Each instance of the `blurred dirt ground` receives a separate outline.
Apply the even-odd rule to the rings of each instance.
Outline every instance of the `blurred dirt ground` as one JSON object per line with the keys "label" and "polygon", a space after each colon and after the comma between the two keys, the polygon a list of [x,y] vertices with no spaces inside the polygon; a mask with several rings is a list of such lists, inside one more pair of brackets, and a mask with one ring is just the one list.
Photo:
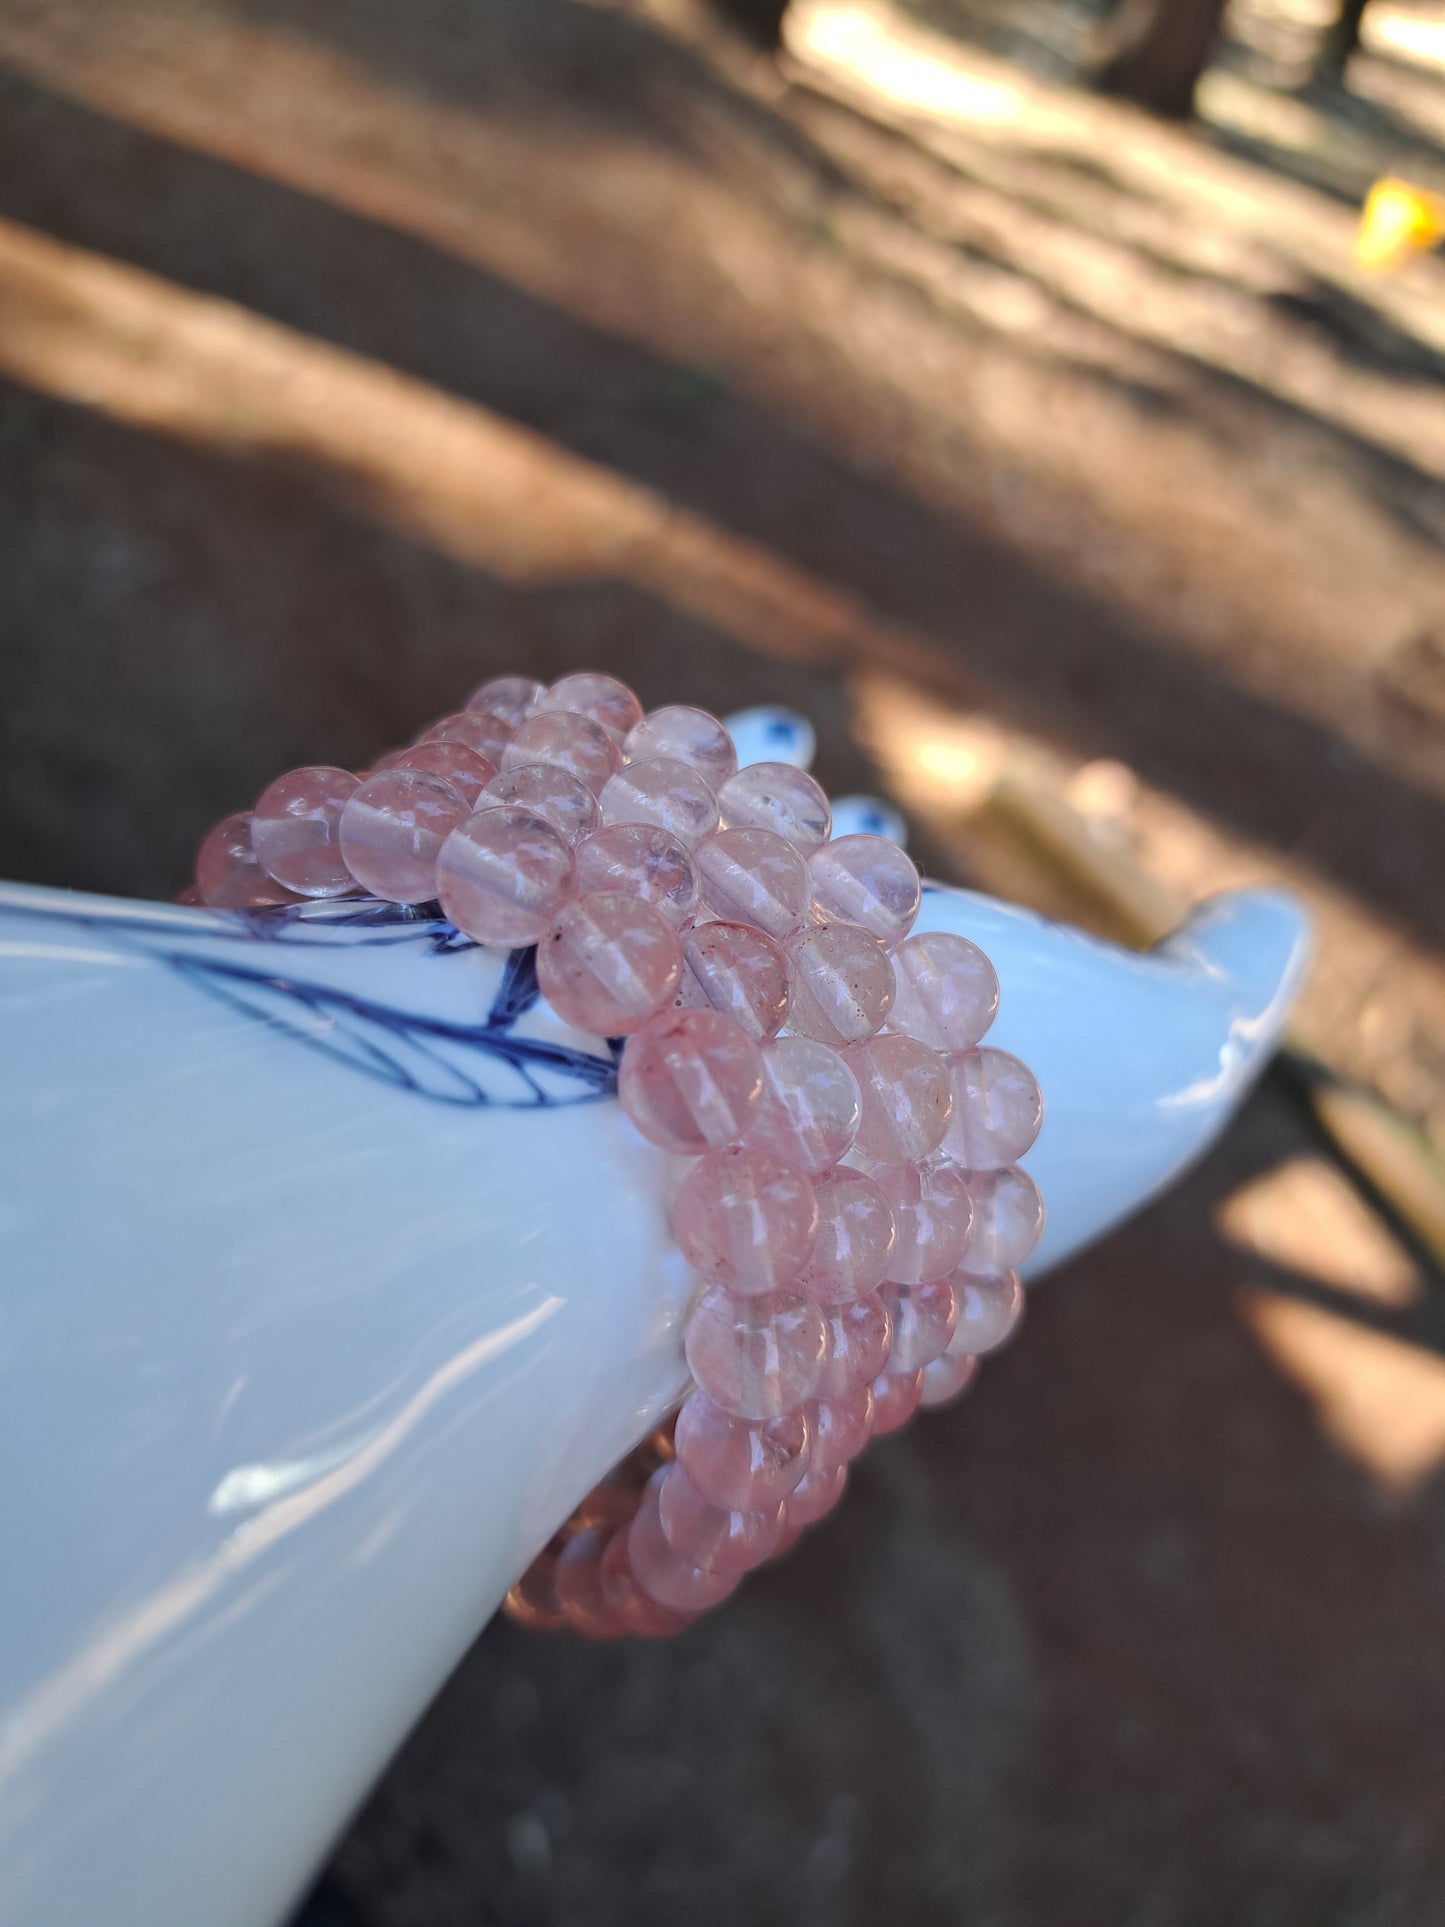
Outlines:
{"label": "blurred dirt ground", "polygon": [[[997,777],[1024,769],[1177,894],[1268,876],[1307,895],[1324,939],[1303,1022],[1312,1044],[1445,1139],[1445,264],[1423,259],[1387,283],[1354,272],[1349,201],[1198,133],[1155,127],[874,4],[798,4],[784,63],[761,62],[691,7],[546,0],[229,0],[0,0],[0,675],[0,868],[10,875],[126,892],[173,892],[200,833],[291,762],[362,763],[499,666],[611,667],[653,701],[791,702],[818,722],[825,783],[896,794],[930,868],[1094,918],[988,809]],[[1342,1175],[1281,1086],[1268,1085],[1210,1164],[1164,1204],[1036,1295],[1026,1336],[961,1410],[870,1456],[844,1515],[716,1621],[670,1649],[592,1651],[488,1629],[342,1846],[312,1916],[368,1922],[886,1921],[1379,1924],[1445,1919],[1439,1735],[1445,1710],[1445,1303],[1440,1276]],[[1430,101],[1433,72],[1373,47],[1369,85]],[[1308,106],[1389,163],[1389,140],[1342,102]]]}

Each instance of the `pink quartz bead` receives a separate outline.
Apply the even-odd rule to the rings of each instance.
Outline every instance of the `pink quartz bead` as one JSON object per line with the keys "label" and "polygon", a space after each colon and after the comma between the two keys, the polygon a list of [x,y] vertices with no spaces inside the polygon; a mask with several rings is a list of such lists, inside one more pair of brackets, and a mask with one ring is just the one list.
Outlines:
{"label": "pink quartz bead", "polygon": [[742,1573],[762,1564],[774,1553],[784,1533],[783,1501],[759,1510],[726,1509],[715,1506],[697,1489],[682,1466],[675,1463],[668,1467],[658,1489],[658,1513],[663,1533],[672,1549],[694,1566],[716,1573]]}
{"label": "pink quartz bead", "polygon": [[718,803],[711,789],[698,773],[685,764],[671,759],[655,758],[627,764],[612,775],[599,791],[599,806],[604,824],[649,823],[672,833],[690,849],[718,828]]}
{"label": "pink quartz bead", "polygon": [[625,1112],[643,1136],[663,1149],[687,1156],[725,1145],[743,1134],[762,1089],[762,1064],[758,1047],[737,1024],[713,1011],[664,1012],[631,1037],[622,1055],[617,1092]]}
{"label": "pink quartz bead", "polygon": [[677,1000],[681,1008],[711,1008],[729,1017],[757,1042],[774,1037],[786,1018],[789,998],[788,964],[778,946],[763,933],[745,924],[716,921],[690,927],[680,934],[683,965]]}
{"label": "pink quartz bead", "polygon": [[921,901],[921,882],[918,869],[906,852],[884,837],[858,833],[834,839],[813,851],[807,862],[816,911],[826,919],[858,924],[890,948],[906,937],[917,916]]}
{"label": "pink quartz bead", "polygon": [[696,1614],[673,1612],[654,1601],[642,1590],[633,1571],[629,1548],[629,1529],[624,1525],[611,1536],[602,1555],[600,1569],[603,1604],[624,1633],[643,1638],[666,1637],[687,1629]]}
{"label": "pink quartz bead", "polygon": [[504,771],[540,763],[562,768],[596,795],[620,765],[621,755],[616,741],[604,728],[580,714],[554,711],[537,713],[524,721],[500,752],[499,767]]}
{"label": "pink quartz bead", "polygon": [[549,1550],[540,1553],[505,1597],[504,1605],[509,1617],[529,1630],[542,1631],[556,1630],[565,1623],[556,1594],[555,1580],[557,1556]]}
{"label": "pink quartz bead", "polygon": [[420,770],[449,784],[461,795],[470,808],[476,808],[479,794],[497,773],[493,762],[461,741],[424,741],[380,758],[372,774],[393,768]]}
{"label": "pink quartz bead", "polygon": [[812,929],[793,939],[787,948],[794,973],[788,1026],[792,1031],[836,1048],[864,1041],[876,1034],[888,1014],[893,994],[893,972],[888,953],[873,935],[855,925],[835,923]]}
{"label": "pink quartz bead", "polygon": [[891,1207],[897,1238],[885,1273],[890,1282],[910,1285],[948,1276],[961,1261],[968,1247],[974,1220],[972,1193],[965,1173],[944,1159],[920,1165],[898,1164],[877,1167],[871,1172]]}
{"label": "pink quartz bead", "polygon": [[805,853],[826,842],[831,826],[831,810],[825,792],[807,772],[782,763],[758,763],[741,770],[729,778],[717,795],[725,828],[749,827],[768,830],[780,836]]}
{"label": "pink quartz bead", "polygon": [[489,679],[473,691],[466,704],[467,709],[493,712],[514,731],[532,712],[544,692],[544,685],[533,679],[518,675],[507,675]]}
{"label": "pink quartz bead", "polygon": [[865,1449],[871,1435],[873,1408],[871,1385],[866,1383],[835,1399],[815,1400],[806,1408],[813,1430],[812,1466],[822,1472],[848,1463]]}
{"label": "pink quartz bead", "polygon": [[952,1114],[953,1095],[947,1062],[940,1054],[909,1036],[887,1033],[847,1048],[844,1055],[860,1086],[861,1118],[854,1148],[869,1160],[887,1163],[909,1162],[924,1157],[942,1142]]}
{"label": "pink quartz bead", "polygon": [[943,1148],[965,1168],[976,1170],[999,1169],[1020,1159],[1034,1144],[1042,1124],[1042,1101],[1037,1083],[1025,1065],[1010,1053],[987,1047],[954,1054],[949,1061],[953,1092],[953,1115]]}
{"label": "pink quartz bead", "polygon": [[827,1354],[828,1334],[820,1308],[786,1293],[770,1297],[738,1297],[714,1285],[701,1297],[688,1318],[685,1337],[686,1360],[698,1385],[712,1401],[734,1415],[752,1420],[772,1420],[805,1403],[815,1392]]}
{"label": "pink quartz bead", "polygon": [[665,757],[691,766],[714,791],[735,772],[738,759],[730,736],[718,719],[702,709],[674,704],[651,712],[632,728],[625,739],[624,752],[630,762]]}
{"label": "pink quartz bead", "polygon": [[603,1597],[601,1563],[608,1537],[606,1529],[586,1527],[572,1535],[557,1559],[554,1578],[556,1599],[562,1615],[572,1629],[588,1637],[605,1640],[617,1637],[624,1631]]}
{"label": "pink quartz bead", "polygon": [[714,1505],[725,1509],[764,1510],[785,1500],[806,1471],[811,1451],[811,1434],[806,1408],[796,1408],[766,1422],[746,1421],[726,1412],[701,1392],[693,1392],[678,1412],[675,1436],[676,1459],[698,1490]]}
{"label": "pink quartz bead", "polygon": [[343,895],[355,886],[340,852],[339,827],[342,810],[360,785],[354,774],[328,766],[312,766],[290,771],[269,785],[256,803],[251,822],[251,845],[263,869],[276,882],[306,898],[325,898]]}
{"label": "pink quartz bead", "polygon": [[874,1405],[872,1430],[874,1437],[884,1436],[900,1430],[916,1412],[921,1402],[924,1385],[924,1372],[920,1370],[912,1373],[884,1373],[874,1380],[872,1387]]}
{"label": "pink quartz bead", "polygon": [[795,1533],[818,1522],[835,1509],[843,1497],[848,1481],[848,1467],[841,1464],[830,1468],[809,1471],[786,1503],[785,1514],[786,1528],[784,1538],[778,1549],[779,1553],[787,1549]]}
{"label": "pink quartz bead", "polygon": [[565,713],[581,715],[608,731],[619,743],[644,718],[641,703],[628,687],[613,677],[598,672],[581,672],[568,675],[555,682],[536,699],[536,713]]}
{"label": "pink quartz bead", "polygon": [[340,816],[339,839],[342,858],[355,883],[370,894],[393,902],[415,904],[435,898],[437,861],[443,841],[471,814],[466,800],[448,783],[419,769],[395,767],[372,776],[353,793]]}
{"label": "pink quartz bead", "polygon": [[920,1403],[923,1409],[934,1409],[954,1402],[969,1388],[977,1377],[982,1361],[975,1355],[953,1353],[950,1349],[923,1369],[923,1386]]}
{"label": "pink quartz bead", "polygon": [[262,868],[251,845],[251,813],[245,812],[225,817],[204,837],[196,856],[195,877],[199,901],[210,907],[231,909],[272,907],[302,900],[297,895],[272,879]]}
{"label": "pink quartz bead", "polygon": [[778,941],[788,938],[800,928],[811,904],[811,888],[806,863],[791,843],[765,829],[727,828],[701,841],[694,850],[704,900],[719,918],[752,924]]}
{"label": "pink quartz bead", "polygon": [[775,1293],[789,1286],[811,1251],[819,1218],[812,1184],[805,1174],[767,1153],[733,1146],[704,1155],[681,1182],[672,1210],[672,1233],[691,1267],[704,1279],[745,1297]]}
{"label": "pink quartz bead", "polygon": [[896,1237],[891,1209],[884,1193],[873,1179],[849,1167],[840,1167],[814,1179],[814,1192],[820,1218],[813,1248],[792,1289],[826,1307],[852,1302],[872,1292],[885,1277]]}
{"label": "pink quartz bead", "polygon": [[586,785],[565,770],[550,764],[522,764],[493,774],[477,801],[478,808],[510,805],[525,809],[547,821],[571,845],[596,827],[599,817],[596,799]]}
{"label": "pink quartz bead", "polygon": [[862,1106],[855,1077],[840,1054],[807,1037],[781,1037],[762,1044],[763,1091],[747,1132],[746,1142],[752,1147],[769,1151],[817,1177],[829,1169],[850,1149],[857,1132]]}
{"label": "pink quartz bead", "polygon": [[680,841],[665,830],[647,824],[620,824],[591,831],[576,847],[578,892],[619,891],[635,896],[656,910],[676,929],[693,916],[699,901],[698,877],[691,855]]}
{"label": "pink quartz bead", "polygon": [[458,742],[484,757],[495,767],[499,765],[504,751],[513,734],[512,726],[503,718],[489,711],[470,709],[441,718],[422,733],[421,741]]}
{"label": "pink quartz bead", "polygon": [[478,943],[506,949],[536,943],[544,935],[574,885],[574,866],[570,848],[555,829],[530,812],[510,806],[479,810],[454,829],[441,848],[437,864],[437,893],[448,920]]}
{"label": "pink quartz bead", "polygon": [[974,1209],[973,1233],[961,1266],[969,1274],[993,1274],[1015,1269],[1032,1253],[1042,1234],[1045,1213],[1038,1190],[1027,1174],[1015,1166],[996,1171],[964,1173]]}
{"label": "pink quartz bead", "polygon": [[997,1013],[1000,991],[995,971],[983,951],[963,937],[941,932],[922,932],[908,937],[892,954],[896,988],[888,1027],[909,1035],[936,1050],[948,1053],[971,1048],[988,1029]]}
{"label": "pink quartz bead", "polygon": [[892,1373],[908,1373],[922,1369],[945,1352],[955,1330],[959,1310],[952,1285],[947,1279],[937,1279],[915,1285],[888,1284],[882,1294],[889,1310],[893,1335],[886,1368]]}
{"label": "pink quartz bead", "polygon": [[949,1351],[962,1354],[983,1355],[996,1351],[1012,1337],[1022,1319],[1025,1307],[1025,1289],[1016,1271],[972,1274],[958,1269],[949,1277],[958,1303],[958,1321]]}
{"label": "pink quartz bead", "polygon": [[681,955],[676,935],[657,912],[636,899],[619,893],[593,893],[564,902],[537,948],[536,969],[541,993],[564,1021],[600,1038],[630,1035],[674,1000],[681,970]]}
{"label": "pink quartz bead", "polygon": [[872,1380],[885,1366],[891,1342],[891,1320],[880,1294],[874,1291],[852,1302],[831,1308],[825,1313],[829,1352],[816,1381],[813,1393],[818,1399],[841,1399]]}
{"label": "pink quartz bead", "polygon": [[691,1616],[717,1604],[735,1589],[740,1576],[736,1571],[704,1570],[676,1551],[668,1541],[661,1522],[659,1503],[660,1486],[672,1468],[664,1468],[650,1480],[631,1526],[627,1530],[628,1556],[633,1576],[644,1593],[656,1603],[673,1612]]}

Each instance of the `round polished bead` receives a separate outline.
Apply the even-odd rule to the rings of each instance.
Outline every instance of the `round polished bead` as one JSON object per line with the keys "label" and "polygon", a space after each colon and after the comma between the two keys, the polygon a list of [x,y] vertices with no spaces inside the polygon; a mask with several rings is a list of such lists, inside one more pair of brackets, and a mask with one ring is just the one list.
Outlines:
{"label": "round polished bead", "polygon": [[1030,1176],[1015,1166],[987,1172],[968,1171],[964,1174],[973,1204],[974,1220],[972,1236],[962,1262],[963,1271],[973,1274],[993,1274],[1015,1269],[1033,1252],[1042,1234],[1045,1213],[1040,1195]]}
{"label": "round polished bead", "polygon": [[576,847],[578,893],[598,890],[627,892],[652,906],[676,929],[692,917],[699,901],[698,878],[692,857],[681,842],[665,830],[647,824],[620,824],[591,831]]}
{"label": "round polished bead", "polygon": [[604,1640],[618,1637],[623,1630],[605,1600],[602,1587],[601,1560],[609,1536],[607,1530],[594,1526],[587,1526],[573,1534],[557,1558],[555,1570],[555,1595],[563,1617],[573,1630],[591,1638]]}
{"label": "round polished bead", "polygon": [[596,799],[584,783],[562,768],[548,764],[522,764],[494,773],[478,800],[477,808],[509,805],[528,810],[550,824],[571,845],[596,827],[599,817]]}
{"label": "round polished bead", "polygon": [[893,973],[888,953],[873,935],[852,924],[834,923],[812,929],[793,939],[787,948],[794,973],[788,1028],[834,1047],[862,1042],[876,1034],[888,1014],[893,994]]}
{"label": "round polished bead", "polygon": [[901,1429],[916,1412],[921,1402],[924,1385],[923,1370],[911,1373],[896,1373],[890,1370],[874,1379],[872,1387],[874,1405],[872,1428],[875,1437],[888,1435]]}
{"label": "round polished bead", "polygon": [[1009,1052],[987,1047],[954,1054],[949,1061],[953,1092],[953,1115],[943,1148],[965,1168],[976,1170],[999,1169],[1020,1159],[1034,1144],[1042,1124],[1042,1101],[1037,1083],[1025,1065]]}
{"label": "round polished bead", "polygon": [[804,1173],[767,1153],[733,1146],[704,1155],[682,1181],[674,1202],[671,1221],[674,1238],[691,1266],[700,1276],[737,1294],[755,1296],[788,1289],[811,1251],[819,1219],[813,1185]]}
{"label": "round polished bead", "polygon": [[538,942],[573,888],[574,866],[570,848],[555,829],[530,812],[512,807],[479,810],[456,828],[442,845],[437,864],[437,892],[446,916],[461,931],[486,946],[513,948]]}
{"label": "round polished bead", "polygon": [[641,1588],[634,1573],[629,1548],[629,1528],[625,1525],[612,1534],[602,1555],[600,1569],[603,1603],[624,1633],[643,1638],[666,1637],[686,1629],[693,1621],[695,1614],[673,1612],[654,1601]]}
{"label": "round polished bead", "polygon": [[425,730],[420,740],[459,742],[485,758],[495,767],[499,765],[504,751],[513,734],[512,726],[503,718],[490,711],[469,709],[439,719]]}
{"label": "round polished bead", "polygon": [[354,774],[330,766],[311,766],[291,771],[274,781],[263,792],[252,813],[251,842],[256,857],[270,878],[307,899],[340,896],[355,887],[340,852],[339,828],[342,811],[360,784]]}
{"label": "round polished bead", "polygon": [[771,939],[749,925],[716,921],[690,927],[681,934],[683,970],[677,997],[680,1008],[711,1008],[729,1017],[758,1042],[774,1037],[786,1018],[789,998],[789,970],[784,954]]}
{"label": "round polished bead", "polygon": [[410,904],[430,901],[436,894],[437,859],[444,840],[471,814],[466,800],[448,783],[419,769],[395,767],[372,776],[352,794],[341,815],[339,833],[341,855],[350,874],[363,890],[388,901]]}
{"label": "round polished bead", "polygon": [[475,689],[467,700],[466,709],[492,712],[515,731],[533,710],[544,692],[544,685],[534,679],[518,675],[505,675],[487,680]]}
{"label": "round polished bead", "polygon": [[811,1468],[787,1502],[785,1509],[785,1535],[777,1551],[786,1550],[790,1535],[816,1523],[835,1509],[843,1497],[848,1482],[848,1467],[840,1465],[815,1471]]}
{"label": "round polished bead", "polygon": [[736,1572],[702,1569],[672,1547],[663,1529],[659,1506],[660,1485],[670,1474],[670,1467],[653,1476],[644,1494],[637,1513],[627,1531],[628,1552],[632,1573],[642,1591],[654,1602],[675,1613],[691,1616],[719,1603],[735,1589],[740,1575]]}
{"label": "round polished bead", "polygon": [[828,1335],[822,1312],[815,1304],[785,1294],[769,1297],[741,1297],[712,1286],[697,1303],[686,1322],[685,1349],[688,1365],[698,1385],[717,1405],[741,1418],[772,1420],[805,1403],[815,1392],[827,1353]]}
{"label": "round polished bead", "polygon": [[885,1366],[891,1342],[891,1323],[887,1307],[877,1291],[848,1303],[827,1309],[825,1315],[829,1352],[815,1383],[814,1396],[825,1400],[843,1397],[872,1380]]}
{"label": "round polished bead", "polygon": [[985,1355],[1000,1349],[1013,1335],[1025,1314],[1025,1289],[1016,1271],[1010,1269],[1001,1272],[972,1274],[958,1269],[949,1277],[958,1302],[958,1323],[949,1350],[960,1354]]}
{"label": "round polished bead", "polygon": [[811,1449],[811,1434],[805,1407],[793,1409],[770,1421],[747,1421],[725,1411],[703,1393],[694,1392],[679,1409],[675,1434],[676,1456],[694,1485],[713,1505],[727,1509],[764,1510],[786,1498],[806,1471]]}
{"label": "round polished bead", "polygon": [[210,907],[231,909],[273,907],[300,901],[299,896],[275,881],[262,868],[251,843],[251,813],[245,812],[226,817],[210,830],[199,847],[195,865],[195,878],[199,901]]}
{"label": "round polished bead", "polygon": [[495,763],[460,741],[428,740],[394,752],[380,759],[372,774],[393,768],[419,770],[451,785],[471,808],[477,808],[480,793],[496,774]]}
{"label": "round polished bead", "polygon": [[860,1086],[861,1114],[855,1149],[870,1160],[888,1163],[909,1162],[926,1156],[941,1143],[948,1128],[954,1102],[947,1061],[936,1051],[906,1035],[886,1033],[847,1048],[844,1055]]}
{"label": "round polished bead", "polygon": [[537,948],[536,967],[540,991],[563,1020],[597,1037],[629,1036],[674,1000],[681,970],[681,955],[676,935],[660,915],[643,902],[619,893],[593,893],[564,902]]}
{"label": "round polished bead", "polygon": [[887,1368],[892,1373],[920,1370],[944,1353],[952,1337],[959,1312],[953,1287],[948,1279],[936,1279],[914,1285],[888,1284],[882,1294],[891,1314],[892,1338]]}
{"label": "round polished bead", "polygon": [[581,715],[603,728],[619,742],[643,719],[642,705],[628,687],[613,677],[598,672],[581,672],[567,675],[551,685],[537,698],[535,706],[538,713],[565,713]]}
{"label": "round polished bead", "polygon": [[540,712],[525,720],[501,750],[498,766],[504,771],[538,763],[558,767],[569,773],[596,795],[620,765],[620,751],[614,738],[601,726],[582,715],[563,711]]}
{"label": "round polished bead", "polygon": [[807,863],[817,912],[827,919],[858,924],[890,948],[906,937],[917,916],[921,901],[921,882],[917,866],[897,844],[877,835],[856,834],[836,838],[813,851]]}
{"label": "round polished bead", "polygon": [[808,1037],[774,1038],[762,1045],[763,1085],[761,1098],[747,1130],[748,1145],[770,1151],[815,1176],[829,1170],[850,1149],[857,1132],[862,1106],[855,1077],[840,1054]]}
{"label": "round polished bead", "polygon": [[813,1248],[792,1289],[827,1307],[847,1303],[872,1293],[885,1276],[895,1243],[894,1221],[887,1198],[874,1179],[848,1167],[840,1167],[814,1179],[814,1191],[819,1217]]}
{"label": "round polished bead", "polygon": [[565,1623],[556,1592],[556,1554],[547,1549],[538,1555],[505,1597],[504,1609],[514,1622],[534,1631],[556,1630]]}
{"label": "round polished bead", "polygon": [[658,1488],[658,1511],[663,1533],[672,1549],[691,1564],[708,1571],[731,1574],[749,1571],[770,1558],[784,1532],[783,1501],[755,1511],[715,1507],[696,1487],[682,1466],[670,1465]]}
{"label": "round polished bead", "polygon": [[896,1232],[894,1249],[889,1259],[886,1274],[891,1283],[914,1284],[948,1276],[959,1263],[968,1247],[975,1217],[971,1189],[964,1172],[944,1159],[922,1164],[896,1164],[877,1167],[871,1172],[890,1204]]}
{"label": "round polished bead", "polygon": [[682,1010],[662,1014],[629,1039],[620,1064],[618,1094],[624,1110],[643,1136],[663,1149],[687,1156],[725,1145],[743,1134],[762,1087],[762,1065],[758,1047],[737,1024],[713,1011]]}
{"label": "round polished bead", "polygon": [[952,1403],[968,1389],[977,1377],[982,1362],[976,1355],[955,1353],[950,1349],[923,1369],[923,1387],[920,1402],[922,1409],[933,1409]]}
{"label": "round polished bead", "polygon": [[655,758],[627,764],[615,772],[602,787],[598,800],[604,824],[648,823],[668,831],[690,848],[713,833],[718,827],[718,800],[703,778],[686,764],[671,759]]}
{"label": "round polished bead", "polygon": [[983,951],[963,937],[943,932],[921,932],[908,937],[892,954],[896,988],[888,1027],[912,1036],[933,1049],[951,1053],[973,1047],[992,1024],[1000,1001],[997,975]]}
{"label": "round polished bead", "polygon": [[654,758],[668,758],[691,766],[714,791],[734,773],[737,763],[736,751],[730,736],[719,720],[706,711],[686,705],[670,705],[649,713],[629,731],[624,744],[624,754],[633,762]]}
{"label": "round polished bead", "polygon": [[764,762],[750,765],[729,778],[718,794],[724,826],[766,829],[779,835],[805,853],[827,841],[831,825],[831,812],[825,792],[807,772],[784,763]]}
{"label": "round polished bead", "polygon": [[752,924],[780,942],[800,929],[811,902],[811,889],[805,860],[790,842],[765,829],[727,828],[698,843],[694,853],[704,900],[719,918]]}
{"label": "round polished bead", "polygon": [[865,1383],[836,1398],[815,1400],[806,1409],[812,1427],[813,1439],[812,1465],[822,1471],[846,1464],[864,1450],[871,1434],[873,1407],[871,1384]]}

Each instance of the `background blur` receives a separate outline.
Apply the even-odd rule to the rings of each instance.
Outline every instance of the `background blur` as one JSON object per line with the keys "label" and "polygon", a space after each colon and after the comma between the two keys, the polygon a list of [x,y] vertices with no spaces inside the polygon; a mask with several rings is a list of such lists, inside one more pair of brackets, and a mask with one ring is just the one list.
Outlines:
{"label": "background blur", "polygon": [[696,1923],[1396,1927],[1445,1921],[1445,1278],[1384,1196],[1397,1150],[1418,1176],[1445,1133],[1445,260],[1423,248],[1370,276],[1352,258],[1361,201],[1384,177],[1445,191],[1445,3],[1371,0],[1352,55],[1329,0],[1147,2],[796,0],[777,53],[759,0],[747,29],[694,0],[0,0],[0,874],[124,893],[172,894],[205,827],[296,762],[364,763],[496,670],[611,669],[655,702],[791,703],[817,722],[825,785],[894,796],[928,868],[1140,940],[1221,883],[1275,878],[1309,899],[1322,937],[1298,1046],[1392,1106],[1367,1180],[1322,1127],[1298,1070],[1273,1073],[1223,1147],[1175,1195],[1036,1293],[1024,1335],[961,1407],[870,1453],[838,1518],[689,1637],[667,1647],[594,1647],[489,1627],[362,1814],[304,1912],[308,1927]]}

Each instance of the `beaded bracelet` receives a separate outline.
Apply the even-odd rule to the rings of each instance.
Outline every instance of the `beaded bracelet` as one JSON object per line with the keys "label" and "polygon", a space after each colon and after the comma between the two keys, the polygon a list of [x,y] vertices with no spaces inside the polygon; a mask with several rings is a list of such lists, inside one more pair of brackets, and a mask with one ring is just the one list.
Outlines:
{"label": "beaded bracelet", "polygon": [[691,1386],[670,1419],[592,1491],[507,1597],[506,1610],[522,1623],[607,1638],[677,1632],[834,1508],[867,1441],[959,1396],[1020,1321],[1024,1298],[1017,1271],[1043,1229],[1040,1195],[1018,1164],[1043,1121],[1038,1084],[1016,1056],[980,1044],[998,1010],[999,982],[984,952],[960,935],[911,932],[922,899],[919,871],[897,844],[866,833],[832,839],[829,799],[806,771],[774,762],[740,768],[727,729],[703,710],[676,705],[645,714],[631,690],[605,674],[573,674],[548,687],[519,675],[484,682],[465,707],[361,775],[313,766],[277,778],[248,813],[226,818],[201,843],[191,896],[210,906],[253,909],[359,892],[403,904],[430,903],[475,943],[509,951],[534,946],[538,986],[566,1023],[622,1046],[617,1097],[634,1127],[659,1150],[690,1161],[671,1205],[671,1233],[699,1282],[683,1335]]}

